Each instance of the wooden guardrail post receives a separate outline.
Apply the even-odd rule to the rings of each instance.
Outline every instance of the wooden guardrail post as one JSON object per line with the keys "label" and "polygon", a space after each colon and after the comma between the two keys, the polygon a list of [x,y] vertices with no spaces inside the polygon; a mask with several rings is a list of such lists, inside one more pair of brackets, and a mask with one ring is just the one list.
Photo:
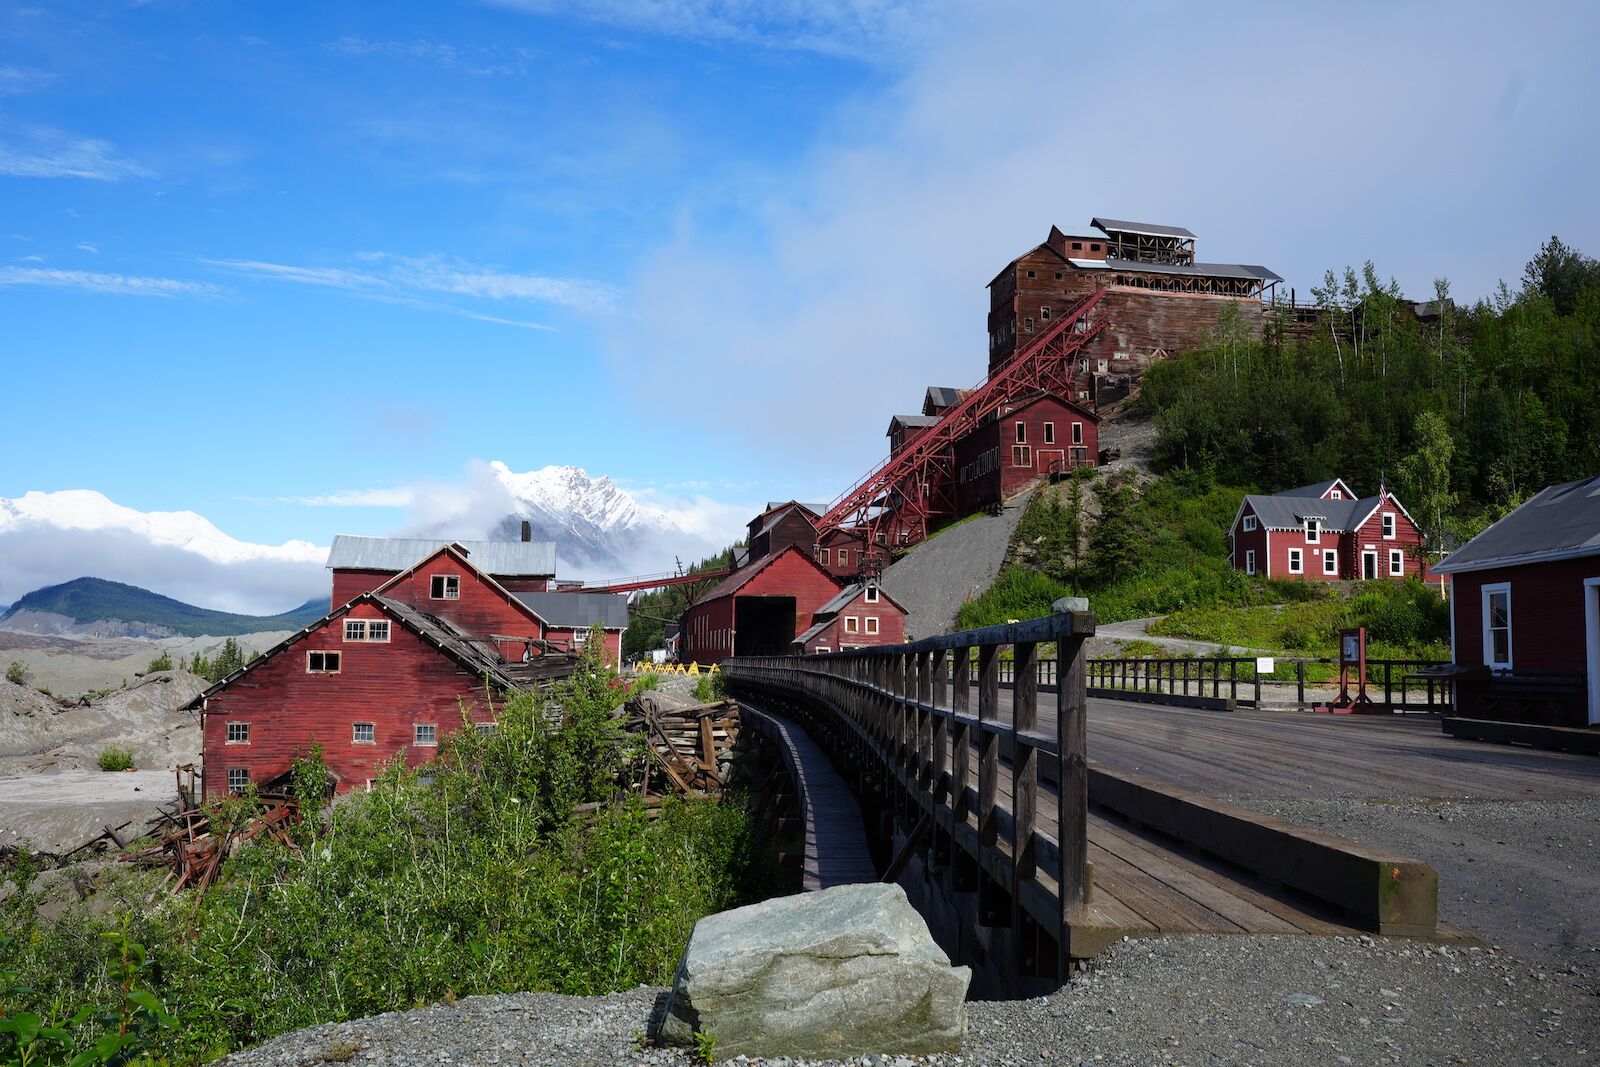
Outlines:
{"label": "wooden guardrail post", "polygon": [[[1084,639],[1080,634],[1057,640],[1057,662],[1061,664],[1057,690],[1057,721],[1059,869],[1056,873],[1060,891],[1063,927],[1088,905],[1091,877],[1087,856],[1087,807],[1088,775],[1086,753],[1086,701]],[[1066,940],[1063,936],[1063,954],[1066,950]]]}
{"label": "wooden guardrail post", "polygon": [[970,783],[970,760],[972,743],[970,719],[971,661],[971,648],[961,647],[952,651],[952,673],[953,679],[952,712],[955,717],[951,783],[954,818],[959,822],[965,822],[969,812],[968,788]]}
{"label": "wooden guardrail post", "polygon": [[979,647],[979,820],[978,831],[981,844],[986,847],[994,847],[998,833],[995,809],[998,792],[999,757],[999,733],[992,727],[998,722],[999,666],[999,645],[984,645]]}

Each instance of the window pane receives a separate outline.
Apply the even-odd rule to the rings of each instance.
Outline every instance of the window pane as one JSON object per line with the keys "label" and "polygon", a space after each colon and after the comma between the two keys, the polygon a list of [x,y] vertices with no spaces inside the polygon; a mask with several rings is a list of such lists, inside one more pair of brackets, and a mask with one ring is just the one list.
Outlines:
{"label": "window pane", "polygon": [[1490,593],[1489,601],[1490,607],[1490,627],[1501,628],[1509,626],[1509,594],[1502,592]]}

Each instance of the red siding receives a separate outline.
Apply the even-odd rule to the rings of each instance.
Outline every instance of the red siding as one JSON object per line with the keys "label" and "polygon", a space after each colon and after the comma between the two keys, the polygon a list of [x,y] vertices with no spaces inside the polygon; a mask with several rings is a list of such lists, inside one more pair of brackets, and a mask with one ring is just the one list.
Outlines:
{"label": "red siding", "polygon": [[[420,611],[447,619],[470,633],[484,637],[493,634],[521,637],[543,637],[542,628],[537,618],[517,601],[488,584],[478,573],[445,550],[441,550],[382,591],[382,595],[409,605]],[[431,578],[439,575],[454,575],[460,578],[458,599],[436,599],[431,596]]]}
{"label": "red siding", "polygon": [[1511,589],[1511,661],[1514,670],[1587,670],[1584,600],[1584,579],[1600,577],[1600,557],[1583,558],[1453,574],[1449,576],[1452,602],[1454,662],[1467,667],[1483,665],[1482,616],[1482,586],[1505,581]]}
{"label": "red siding", "polygon": [[1254,531],[1245,531],[1244,526],[1244,519],[1247,514],[1255,518],[1255,510],[1246,502],[1236,519],[1233,531],[1233,566],[1240,571],[1246,570],[1246,552],[1252,549],[1255,553],[1255,574],[1266,576],[1268,554],[1267,530],[1258,522]]}
{"label": "red siding", "polygon": [[[1303,530],[1273,530],[1269,533],[1263,525],[1248,534],[1243,528],[1245,514],[1254,514],[1249,504],[1245,504],[1232,527],[1234,568],[1243,571],[1246,566],[1245,551],[1255,549],[1258,574],[1275,578],[1294,578],[1326,581],[1363,579],[1362,552],[1373,551],[1377,558],[1377,579],[1398,581],[1410,576],[1427,580],[1426,560],[1421,556],[1422,534],[1389,494],[1355,531],[1340,533],[1324,529],[1317,544],[1309,543]],[[1386,513],[1395,514],[1395,536],[1388,539],[1382,537],[1382,516]],[[1302,551],[1302,572],[1294,575],[1289,571],[1289,553],[1292,548]],[[1402,575],[1391,575],[1389,552],[1394,549],[1401,550]],[[1330,549],[1337,552],[1337,571],[1331,575],[1324,571],[1324,553]]]}
{"label": "red siding", "polygon": [[680,661],[717,662],[732,655],[738,639],[735,629],[735,600],[743,598],[768,596],[795,598],[795,630],[786,637],[785,645],[811,626],[813,613],[839,592],[842,585],[813,560],[810,547],[785,552],[774,558],[755,576],[733,593],[695,604],[685,611],[681,619]]}
{"label": "red siding", "polygon": [[[618,631],[604,631],[604,642],[607,652],[607,662],[614,665],[620,662],[620,649],[622,633]],[[572,628],[549,627],[545,635],[547,640],[570,647],[575,647],[576,631]]]}
{"label": "red siding", "polygon": [[[839,651],[848,647],[865,647],[900,644],[905,641],[904,612],[884,596],[876,603],[866,603],[864,591],[834,616],[834,620],[808,643],[803,652],[810,655],[823,648],[829,651]],[[868,633],[866,620],[870,617],[877,619],[879,632],[875,634]],[[857,619],[856,631],[852,633],[847,630],[846,617]]]}
{"label": "red siding", "polygon": [[[1345,546],[1350,563],[1348,576],[1359,579],[1362,575],[1360,554],[1366,551],[1375,551],[1378,555],[1378,574],[1380,578],[1390,578],[1389,563],[1389,550],[1399,548],[1402,552],[1403,577],[1428,578],[1425,558],[1421,553],[1424,539],[1420,531],[1393,499],[1392,495],[1386,495],[1372,515],[1359,527],[1349,535],[1349,543]],[[1382,515],[1392,512],[1395,516],[1395,535],[1391,540],[1382,537]]]}
{"label": "red siding", "polygon": [[362,594],[374,591],[392,578],[396,572],[389,571],[353,570],[335,569],[332,575],[332,592],[330,610],[343,606]]}
{"label": "red siding", "polygon": [[[995,419],[955,442],[954,466],[957,474],[956,502],[958,512],[964,515],[1011,497],[1048,472],[1056,461],[1070,461],[1075,465],[1098,465],[1098,419],[1090,412],[1049,393],[1001,409]],[[970,470],[983,455],[997,450],[997,468],[978,475]],[[1073,426],[1078,425],[1081,440],[1074,442]],[[1018,424],[1022,427],[1022,441],[1018,441]],[[1051,439],[1047,441],[1046,426],[1051,427]]]}
{"label": "red siding", "polygon": [[865,548],[864,535],[850,533],[842,529],[836,529],[821,541],[821,550],[826,552],[826,557],[817,560],[831,575],[847,582],[858,578],[861,572],[861,556]]}
{"label": "red siding", "polygon": [[[413,745],[413,724],[436,723],[440,737],[459,726],[463,701],[473,722],[493,721],[494,709],[486,704],[481,680],[395,622],[391,624],[391,639],[388,643],[344,642],[344,618],[386,618],[373,604],[360,604],[259,665],[207,701],[203,724],[206,795],[212,797],[226,791],[228,768],[247,768],[253,782],[261,783],[288,770],[295,758],[320,743],[330,770],[340,778],[340,791],[362,787],[368,778],[376,777],[383,763],[402,751],[413,767],[431,758],[436,748]],[[341,652],[341,671],[337,674],[315,674],[307,672],[307,653],[316,649]],[[250,722],[250,742],[230,745],[226,740],[228,722]],[[353,723],[368,722],[375,724],[375,743],[353,742]]]}

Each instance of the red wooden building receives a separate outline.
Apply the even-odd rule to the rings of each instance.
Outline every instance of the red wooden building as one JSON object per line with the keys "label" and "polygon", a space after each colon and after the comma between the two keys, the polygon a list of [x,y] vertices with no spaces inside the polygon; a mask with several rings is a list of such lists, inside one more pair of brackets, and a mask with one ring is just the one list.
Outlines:
{"label": "red wooden building", "polygon": [[1443,560],[1433,571],[1448,576],[1450,586],[1452,659],[1459,673],[1455,680],[1455,712],[1464,717],[1573,726],[1600,726],[1600,476],[1546,488]]}
{"label": "red wooden building", "polygon": [[780,553],[788,547],[799,546],[809,552],[817,542],[816,520],[820,517],[815,509],[805,504],[792,500],[781,502],[769,502],[763,512],[749,522],[744,553],[735,560],[736,569]]}
{"label": "red wooden building", "polygon": [[1099,416],[1089,408],[1043,390],[998,407],[979,427],[955,443],[956,498],[958,514],[964,515],[999,504],[1048,473],[1097,464]]}
{"label": "red wooden building", "polygon": [[338,607],[363,592],[373,591],[421,558],[449,544],[457,544],[474,562],[475,566],[509,591],[543,591],[548,589],[557,569],[555,543],[532,540],[531,523],[522,523],[522,541],[451,541],[440,539],[409,539],[336,535],[326,565],[332,572],[331,607]]}
{"label": "red wooden building", "polygon": [[840,527],[823,536],[815,547],[815,556],[819,564],[833,576],[843,582],[852,582],[860,579],[865,565],[870,572],[872,565],[868,558],[866,537],[863,531],[852,527]]}
{"label": "red wooden building", "polygon": [[588,641],[595,625],[601,628],[607,653],[607,662],[614,665],[620,662],[622,636],[629,623],[627,595],[576,591],[528,592],[512,594],[542,623],[542,637],[551,647],[576,650]]}
{"label": "red wooden building", "polygon": [[813,613],[811,626],[795,638],[792,650],[798,654],[820,654],[869,646],[899,644],[905,641],[905,610],[874,582],[848,585]]}
{"label": "red wooden building", "polygon": [[1249,574],[1322,581],[1428,579],[1423,535],[1399,500],[1382,485],[1375,496],[1358,498],[1340,478],[1266,495],[1246,495],[1239,508],[1229,531],[1230,565]]}
{"label": "red wooden building", "polygon": [[361,593],[199,695],[188,707],[201,711],[206,795],[213,796],[282,779],[296,758],[318,743],[341,792],[364,786],[386,762],[400,756],[413,766],[431,759],[441,737],[460,727],[464,708],[472,723],[492,723],[499,698],[570,670],[573,657],[547,642],[545,623],[508,590],[474,566],[460,546],[446,544],[373,590]]}
{"label": "red wooden building", "polygon": [[711,664],[734,655],[787,655],[796,636],[810,628],[813,614],[837,595],[841,584],[813,558],[813,548],[790,545],[777,553],[755,560],[726,578],[685,610],[680,619],[679,660]]}

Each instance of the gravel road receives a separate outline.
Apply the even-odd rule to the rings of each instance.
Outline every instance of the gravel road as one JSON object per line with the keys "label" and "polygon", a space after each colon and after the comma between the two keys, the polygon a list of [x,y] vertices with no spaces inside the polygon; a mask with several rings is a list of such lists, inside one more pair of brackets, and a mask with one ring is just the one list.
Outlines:
{"label": "gravel road", "polygon": [[[1593,980],[1583,975],[1542,970],[1490,949],[1444,949],[1408,942],[1362,939],[1192,937],[1122,943],[1098,966],[1049,997],[1023,1001],[971,1003],[967,1044],[960,1052],[920,1058],[868,1057],[839,1062],[876,1067],[908,1067],[912,1064],[1037,1064],[1104,1065],[1581,1064],[1600,1048]],[[628,1064],[682,1065],[691,1062],[682,1051],[641,1048],[632,1035],[643,1030],[660,989],[642,988],[605,997],[579,998],[540,994],[481,997],[289,1034],[223,1061],[234,1067],[286,1067],[344,1061],[361,1064],[553,1064],[594,1067]],[[779,1059],[747,1061],[800,1067],[805,1061]]]}

